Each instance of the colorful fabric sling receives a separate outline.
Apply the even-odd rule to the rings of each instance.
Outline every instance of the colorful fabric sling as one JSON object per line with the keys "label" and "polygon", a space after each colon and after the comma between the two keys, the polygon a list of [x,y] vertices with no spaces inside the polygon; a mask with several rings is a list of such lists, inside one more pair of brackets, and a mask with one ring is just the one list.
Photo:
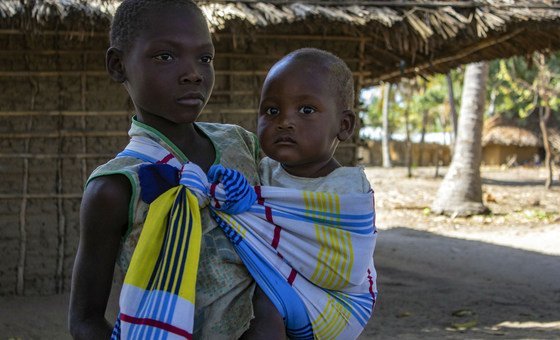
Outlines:
{"label": "colorful fabric sling", "polygon": [[358,337],[372,314],[377,292],[373,255],[376,239],[375,216],[373,206],[373,193],[341,195],[335,193],[313,192],[284,188],[260,186],[251,187],[239,172],[214,164],[207,175],[197,165],[190,163],[182,164],[157,142],[145,137],[134,137],[119,157],[136,157],[146,162],[139,170],[142,199],[150,205],[145,224],[127,272],[121,293],[119,318],[113,332],[113,338],[138,339],[159,339],[192,338],[196,279],[201,238],[200,208],[207,206],[257,283],[275,305],[284,319],[288,336],[297,339],[353,339]]}

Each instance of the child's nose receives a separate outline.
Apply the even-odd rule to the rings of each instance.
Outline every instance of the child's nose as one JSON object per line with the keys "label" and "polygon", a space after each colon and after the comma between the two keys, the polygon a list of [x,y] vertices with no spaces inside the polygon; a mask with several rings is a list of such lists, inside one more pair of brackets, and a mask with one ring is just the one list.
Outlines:
{"label": "child's nose", "polygon": [[280,114],[279,121],[277,127],[279,129],[290,129],[295,127],[295,123],[294,123],[292,115],[284,113],[282,114]]}
{"label": "child's nose", "polygon": [[180,84],[191,83],[198,83],[202,82],[203,78],[202,74],[198,71],[196,67],[190,67],[185,67],[179,79]]}

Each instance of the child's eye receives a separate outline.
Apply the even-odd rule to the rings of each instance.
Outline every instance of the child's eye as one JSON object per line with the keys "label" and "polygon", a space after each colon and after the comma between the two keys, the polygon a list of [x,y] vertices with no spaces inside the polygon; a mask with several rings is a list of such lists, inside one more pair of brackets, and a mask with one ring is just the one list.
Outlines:
{"label": "child's eye", "polygon": [[162,53],[155,56],[154,59],[161,61],[170,61],[174,59],[174,58],[171,54],[167,53]]}
{"label": "child's eye", "polygon": [[308,106],[302,106],[299,110],[300,113],[307,114],[311,114],[315,112],[316,112],[315,108]]}
{"label": "child's eye", "polygon": [[213,61],[214,57],[210,55],[206,56],[203,56],[201,59],[202,62],[205,63],[209,64]]}
{"label": "child's eye", "polygon": [[276,115],[280,112],[279,109],[272,107],[271,108],[267,108],[265,111],[266,114],[269,115]]}

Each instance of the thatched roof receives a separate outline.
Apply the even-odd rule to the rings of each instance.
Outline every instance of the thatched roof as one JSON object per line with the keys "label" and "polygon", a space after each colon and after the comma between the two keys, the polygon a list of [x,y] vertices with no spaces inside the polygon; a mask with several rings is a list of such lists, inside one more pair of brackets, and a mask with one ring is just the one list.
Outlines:
{"label": "thatched roof", "polygon": [[[503,115],[496,115],[486,120],[484,126],[482,140],[483,145],[495,144],[496,145],[510,145],[523,147],[527,146],[532,147],[543,147],[542,134],[539,124],[539,117],[538,110],[534,110],[529,116],[524,119],[515,119],[507,118]],[[549,141],[556,152],[560,152],[560,126],[552,113],[547,124],[547,129],[549,137]]]}
{"label": "thatched roof", "polygon": [[[497,0],[451,1],[431,0],[411,1],[407,0],[393,1],[246,1],[199,1],[217,37],[224,33],[236,34],[236,38],[252,39],[264,35],[312,34],[342,40],[349,37],[363,41],[364,67],[370,72],[364,81],[364,85],[385,81],[397,81],[403,76],[444,72],[458,65],[471,62],[526,54],[538,50],[560,50],[560,0]],[[89,32],[106,30],[111,16],[119,2],[114,0],[23,0],[1,0],[0,5],[0,29],[54,29]]]}
{"label": "thatched roof", "polygon": [[538,147],[542,146],[542,141],[536,134],[529,130],[514,126],[497,126],[485,133],[483,137],[483,145],[495,144],[496,145],[504,145],[508,146],[511,145],[523,147],[527,146],[532,147]]}

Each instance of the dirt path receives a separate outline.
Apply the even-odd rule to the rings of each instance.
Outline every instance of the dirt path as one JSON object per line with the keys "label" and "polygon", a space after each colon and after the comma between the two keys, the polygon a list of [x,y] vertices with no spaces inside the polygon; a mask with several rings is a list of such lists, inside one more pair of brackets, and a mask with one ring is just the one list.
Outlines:
{"label": "dirt path", "polygon": [[551,191],[543,189],[544,171],[537,169],[483,169],[483,188],[486,204],[494,211],[492,215],[469,218],[452,218],[430,215],[427,210],[442,179],[434,177],[434,169],[414,170],[415,177],[407,179],[405,169],[385,170],[371,167],[367,172],[376,192],[379,234],[375,258],[378,271],[380,296],[374,317],[362,335],[361,339],[445,339],[560,339],[560,188],[557,181]]}
{"label": "dirt path", "polygon": [[[430,216],[425,208],[429,206],[441,180],[432,178],[434,169],[416,169],[414,179],[406,178],[404,169],[385,170],[378,168],[370,168],[366,170],[376,191],[379,237],[375,256],[380,294],[374,317],[360,338],[371,339],[560,339],[560,187],[557,181],[550,192],[541,188],[545,173],[538,169],[515,169],[504,171],[497,169],[485,169],[483,173],[486,202],[495,214],[465,219]],[[0,339],[69,339],[66,329],[67,294],[47,297],[0,297]]]}

